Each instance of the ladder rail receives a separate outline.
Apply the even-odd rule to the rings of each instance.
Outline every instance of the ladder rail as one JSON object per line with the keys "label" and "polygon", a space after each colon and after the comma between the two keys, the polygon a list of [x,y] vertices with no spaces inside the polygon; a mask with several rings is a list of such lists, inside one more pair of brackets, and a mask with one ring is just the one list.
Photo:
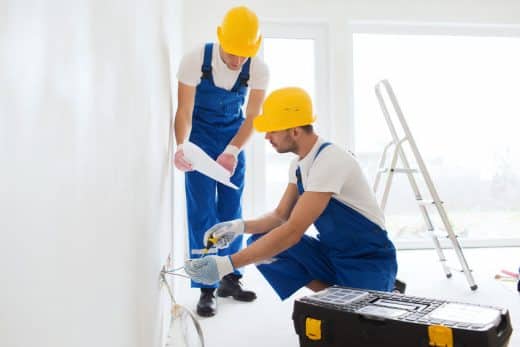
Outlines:
{"label": "ladder rail", "polygon": [[[376,93],[378,100],[392,137],[395,143],[401,142],[398,135],[395,127],[391,119],[391,117],[387,107],[386,106],[382,93],[380,89],[380,84],[376,84]],[[420,200],[422,198],[417,185],[412,175],[408,175],[409,180],[415,195],[416,195],[416,200]],[[402,162],[403,167],[407,169],[411,169],[409,163],[401,147],[398,150],[399,156]],[[410,139],[406,134],[404,138],[410,143]]]}
{"label": "ladder rail", "polygon": [[381,200],[380,206],[383,211],[385,210],[390,190],[391,185],[395,171],[396,166],[399,153],[402,143],[407,139],[403,138],[396,143],[395,149],[394,151],[389,169],[389,173],[387,179],[385,183],[385,187]]}
{"label": "ladder rail", "polygon": [[[375,89],[376,95],[380,106],[393,139],[390,144],[397,143],[394,153],[394,159],[398,154],[405,168],[410,169],[409,163],[401,147],[402,143],[409,139],[406,136],[400,140],[398,139],[398,135],[395,127],[391,119],[390,113],[387,108],[380,88],[378,83]],[[444,272],[449,279],[452,276],[451,271],[447,265],[445,256],[443,252],[438,238],[433,234],[434,226],[426,207],[426,206],[419,205],[418,207],[421,215],[426,225],[427,231],[431,232],[431,238],[434,244],[435,248],[437,254]],[[390,188],[393,178],[394,170],[396,166],[396,161],[392,160],[389,174],[385,183],[385,188],[382,196],[380,205],[383,211],[385,210]],[[407,175],[411,187],[417,201],[422,200],[419,188],[414,176],[410,172]],[[383,153],[384,156],[389,148],[388,144]],[[375,192],[377,192],[377,185],[375,185]]]}
{"label": "ladder rail", "polygon": [[[397,143],[402,143],[402,141],[406,139],[410,144],[411,147],[410,138],[406,132],[405,137],[400,141],[395,127],[392,121],[390,113],[387,108],[380,87],[382,82],[387,82],[387,83],[383,85],[390,87],[388,82],[385,79],[377,84],[375,90],[378,101],[381,108],[389,129],[394,142]],[[416,200],[422,200],[422,196],[420,192],[419,188],[414,176],[410,173],[408,173],[407,176]],[[420,207],[421,214],[427,225],[427,230],[430,231],[434,230],[434,227],[430,217],[429,216],[426,209],[424,207]],[[395,149],[398,154],[402,162],[403,167],[410,170],[410,164],[401,147]],[[394,100],[396,95],[392,94],[394,98]],[[389,94],[390,98],[392,96]]]}
{"label": "ladder rail", "polygon": [[373,190],[375,192],[377,191],[378,187],[382,174],[381,170],[384,166],[386,162],[386,157],[388,149],[393,146],[394,142],[390,141],[384,148],[384,149],[380,158],[378,166],[378,170],[374,181]]}
{"label": "ladder rail", "polygon": [[[431,193],[432,198],[437,206],[441,206],[441,201],[438,192],[434,185],[431,177],[422,157],[419,152],[417,145],[408,125],[405,119],[392,87],[386,79],[380,82],[385,86],[391,102],[398,118],[407,138],[417,163],[427,185]],[[396,135],[395,127],[394,127],[387,109],[385,115],[386,119],[392,126],[394,134]],[[441,217],[448,217],[444,213]],[[405,166],[409,164],[406,162]]]}
{"label": "ladder rail", "polygon": [[[412,189],[418,201],[422,201],[422,197],[417,183],[410,171],[410,165],[404,152],[401,145],[404,141],[408,141],[411,150],[431,196],[437,211],[441,219],[448,237],[452,244],[454,250],[462,267],[463,272],[472,290],[477,288],[461,247],[436,188],[424,161],[418,149],[417,145],[403,114],[394,92],[388,80],[382,80],[376,84],[375,90],[378,101],[392,136],[393,142],[397,144],[395,150],[391,169],[395,169],[396,160],[397,154],[405,169]],[[447,277],[451,277],[451,273],[446,264],[444,255],[438,239],[433,233],[434,227],[425,205],[419,205],[420,210],[427,227],[431,234],[438,255]],[[383,87],[386,92],[404,133],[404,137],[399,141],[397,132],[383,97],[382,91]],[[394,171],[391,171],[387,180],[382,202],[386,205],[386,201],[390,187],[392,178]]]}

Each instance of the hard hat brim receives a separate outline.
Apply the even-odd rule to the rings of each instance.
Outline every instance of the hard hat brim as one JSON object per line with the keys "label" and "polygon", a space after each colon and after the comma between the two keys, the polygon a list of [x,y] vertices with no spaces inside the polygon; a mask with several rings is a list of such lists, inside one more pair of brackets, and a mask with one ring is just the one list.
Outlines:
{"label": "hard hat brim", "polygon": [[291,123],[292,122],[281,124],[277,124],[271,120],[269,116],[261,114],[256,117],[253,121],[253,125],[254,129],[258,132],[267,132],[280,131],[302,126],[313,124],[316,119],[316,115],[313,115],[312,118],[305,122],[300,121],[300,122],[295,121]]}
{"label": "hard hat brim", "polygon": [[228,43],[221,35],[219,31],[218,34],[219,42],[222,48],[226,53],[242,57],[255,57],[259,50],[262,40],[262,36],[260,36],[256,43],[252,45],[237,47],[235,45]]}

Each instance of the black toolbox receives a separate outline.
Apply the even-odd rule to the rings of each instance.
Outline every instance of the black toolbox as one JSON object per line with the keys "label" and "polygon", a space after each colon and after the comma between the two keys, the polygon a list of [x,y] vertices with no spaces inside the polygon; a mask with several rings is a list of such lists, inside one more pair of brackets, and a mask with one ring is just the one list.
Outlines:
{"label": "black toolbox", "polygon": [[507,310],[495,307],[416,297],[393,293],[365,290],[337,286],[333,286],[315,294],[298,299],[294,302],[293,321],[301,347],[460,347],[506,347],[512,332],[511,321]]}

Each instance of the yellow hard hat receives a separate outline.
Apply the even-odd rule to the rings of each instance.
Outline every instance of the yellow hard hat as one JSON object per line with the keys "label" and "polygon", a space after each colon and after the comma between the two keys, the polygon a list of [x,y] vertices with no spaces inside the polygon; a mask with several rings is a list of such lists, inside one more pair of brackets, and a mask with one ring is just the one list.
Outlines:
{"label": "yellow hard hat", "polygon": [[226,14],[221,25],[217,29],[217,35],[222,49],[227,53],[243,57],[252,57],[256,55],[260,47],[262,38],[259,31],[259,22],[256,14],[245,6],[241,6],[230,9]]}
{"label": "yellow hard hat", "polygon": [[262,114],[257,116],[254,120],[253,124],[255,129],[260,132],[267,132],[278,131],[311,124],[315,121],[316,117],[313,112],[312,100],[306,91],[301,88],[295,87],[286,87],[271,92],[264,102],[263,107]]}

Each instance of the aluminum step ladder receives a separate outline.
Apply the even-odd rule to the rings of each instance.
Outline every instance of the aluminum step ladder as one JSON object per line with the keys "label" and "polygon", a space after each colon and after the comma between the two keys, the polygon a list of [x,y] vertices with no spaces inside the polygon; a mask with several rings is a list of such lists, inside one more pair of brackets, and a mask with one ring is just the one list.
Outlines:
{"label": "aluminum step ladder", "polygon": [[[421,155],[398,103],[394,92],[388,80],[382,80],[375,85],[375,92],[392,137],[392,141],[385,146],[380,159],[373,189],[377,193],[383,174],[386,174],[386,180],[380,203],[381,209],[385,209],[393,179],[395,174],[406,174],[428,231],[432,238],[439,260],[448,279],[452,276],[451,270],[447,263],[443,250],[438,239],[439,233],[434,227],[430,214],[432,206],[437,211],[444,227],[443,235],[449,239],[456,254],[471,290],[476,290],[477,286],[464,256],[462,248],[450,222],[448,216]],[[385,93],[401,126],[402,137],[399,136],[384,98]],[[420,191],[416,175],[421,175],[432,199],[426,201]],[[418,168],[411,168],[403,146],[407,141],[417,164]],[[390,166],[386,166],[387,155],[392,146]],[[400,158],[401,167],[396,167]]]}

